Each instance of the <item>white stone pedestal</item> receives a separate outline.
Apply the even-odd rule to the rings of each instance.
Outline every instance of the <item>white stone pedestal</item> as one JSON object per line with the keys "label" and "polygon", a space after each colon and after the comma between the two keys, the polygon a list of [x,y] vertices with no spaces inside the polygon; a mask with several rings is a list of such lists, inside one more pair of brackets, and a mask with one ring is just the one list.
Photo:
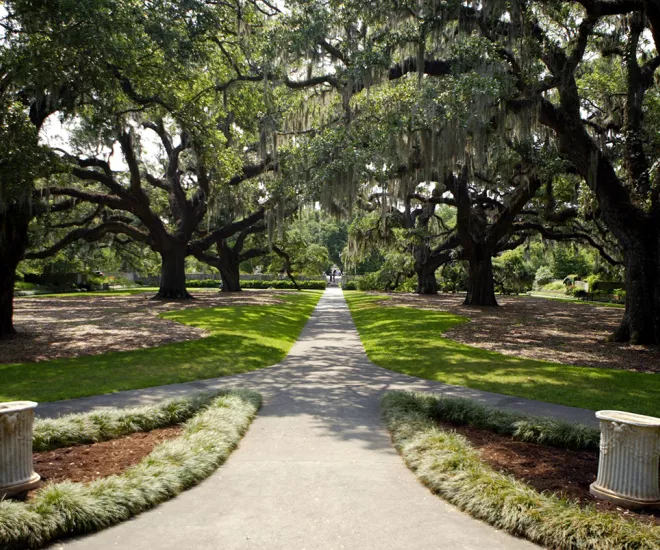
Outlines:
{"label": "white stone pedestal", "polygon": [[28,401],[0,403],[0,498],[13,495],[33,489],[39,485],[40,476],[33,471],[32,437],[34,409],[38,403]]}
{"label": "white stone pedestal", "polygon": [[620,506],[631,509],[656,506],[660,505],[659,463],[660,459],[660,419],[626,412],[605,410],[596,413],[601,429],[600,456],[597,480],[590,487],[590,493],[598,498],[611,501]]}

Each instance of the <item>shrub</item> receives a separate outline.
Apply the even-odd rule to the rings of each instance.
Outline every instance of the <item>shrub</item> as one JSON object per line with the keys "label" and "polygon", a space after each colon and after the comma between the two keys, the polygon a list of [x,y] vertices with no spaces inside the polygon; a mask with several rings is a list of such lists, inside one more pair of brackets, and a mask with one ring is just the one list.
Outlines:
{"label": "shrub", "polygon": [[561,291],[565,291],[566,288],[564,284],[560,281],[553,281],[544,285],[543,284],[542,290],[552,292]]}
{"label": "shrub", "polygon": [[347,281],[346,283],[342,282],[342,286],[341,284],[343,290],[357,290],[356,282],[354,281]]}
{"label": "shrub", "polygon": [[538,268],[535,274],[534,283],[534,288],[538,289],[552,282],[554,278],[554,276],[551,270],[548,266],[542,266]]}
{"label": "shrub", "polygon": [[482,461],[479,454],[463,436],[439,428],[430,413],[435,397],[428,395],[389,391],[382,400],[383,415],[395,445],[408,465],[429,489],[475,517],[518,536],[522,536],[545,547],[564,550],[587,549],[595,550],[660,548],[660,530],[652,525],[633,520],[628,520],[611,513],[600,512],[593,506],[581,506],[576,502],[548,493],[539,493],[527,484],[495,470]]}
{"label": "shrub", "polygon": [[373,272],[371,273],[367,273],[357,280],[357,289],[361,291],[368,291],[383,290],[383,284],[379,281],[378,272]]}
{"label": "shrub", "polygon": [[33,290],[38,287],[37,286],[36,284],[28,282],[20,281],[16,281],[14,285],[14,291],[24,291]]}
{"label": "shrub", "polygon": [[588,285],[590,291],[593,291],[595,283],[602,281],[602,279],[601,275],[597,274],[592,274],[585,278],[585,281]]}
{"label": "shrub", "polygon": [[[241,281],[241,287],[246,289],[250,288],[255,289],[267,289],[271,288],[276,289],[296,289],[292,281],[287,279],[283,280],[266,280],[262,281],[258,280],[245,280]],[[301,289],[318,290],[324,290],[328,283],[324,280],[299,280],[298,283]]]}
{"label": "shrub", "polygon": [[220,288],[220,281],[213,279],[206,279],[198,280],[196,279],[186,280],[186,286],[189,288]]}
{"label": "shrub", "polygon": [[[250,289],[296,289],[291,280],[286,279],[284,280],[275,279],[277,280],[240,280],[241,288]],[[220,281],[211,279],[205,280],[192,280],[186,281],[187,288],[220,288]],[[326,289],[326,281],[320,280],[299,280],[298,283],[302,289]]]}
{"label": "shrub", "polygon": [[410,293],[415,292],[417,285],[417,279],[414,277],[408,278],[403,281],[399,285],[396,289],[397,292],[401,292]]}

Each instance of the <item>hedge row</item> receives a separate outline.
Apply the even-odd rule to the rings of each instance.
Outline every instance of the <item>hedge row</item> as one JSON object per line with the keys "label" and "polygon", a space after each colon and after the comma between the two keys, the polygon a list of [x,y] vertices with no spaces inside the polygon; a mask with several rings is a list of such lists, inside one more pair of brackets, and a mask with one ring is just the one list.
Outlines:
{"label": "hedge row", "polygon": [[97,531],[126,520],[173,497],[207,477],[225,461],[249,426],[261,405],[261,396],[255,392],[244,390],[230,390],[222,392],[205,409],[185,423],[183,435],[160,444],[138,464],[119,474],[86,483],[61,482],[48,484],[34,494],[33,498],[26,502],[7,500],[0,501],[0,549],[9,550],[41,547],[59,538]]}
{"label": "hedge row", "polygon": [[[241,287],[246,289],[250,288],[257,289],[266,289],[270,288],[277,289],[296,289],[291,280],[284,279],[286,280],[272,280],[268,281],[254,280],[247,280],[241,281]],[[325,289],[327,285],[326,280],[303,280],[297,281],[301,289]]]}
{"label": "hedge row", "polygon": [[[246,289],[296,289],[291,280],[285,279],[283,280],[240,280],[241,288]],[[220,288],[220,281],[210,279],[208,280],[192,280],[186,281],[187,288]],[[326,281],[322,280],[301,280],[297,281],[300,288],[305,289],[326,289]]]}
{"label": "hedge row", "polygon": [[526,538],[545,547],[562,550],[590,549],[594,550],[635,549],[660,550],[660,528],[632,519],[628,520],[616,514],[600,512],[593,506],[581,506],[577,503],[546,492],[540,493],[528,485],[508,475],[498,472],[482,461],[479,454],[463,435],[439,428],[433,413],[433,396],[400,392],[388,392],[382,400],[383,414],[395,445],[408,465],[429,489],[473,516],[509,533]]}

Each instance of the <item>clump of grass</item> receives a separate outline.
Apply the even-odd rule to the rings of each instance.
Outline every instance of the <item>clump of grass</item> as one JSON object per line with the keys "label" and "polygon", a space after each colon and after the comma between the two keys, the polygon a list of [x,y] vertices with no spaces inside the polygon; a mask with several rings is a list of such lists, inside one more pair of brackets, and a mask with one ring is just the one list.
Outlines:
{"label": "clump of grass", "polygon": [[576,450],[584,449],[591,450],[599,448],[600,436],[599,430],[588,426],[547,417],[534,416],[517,412],[507,411],[477,403],[471,400],[462,398],[432,397],[428,406],[432,415],[436,419],[488,430],[503,435],[508,435],[517,440]]}
{"label": "clump of grass", "polygon": [[8,550],[40,547],[60,537],[82,534],[102,529],[125,520],[171,498],[205,478],[224,462],[235,447],[261,406],[261,396],[255,392],[244,390],[228,390],[213,398],[206,408],[186,422],[183,433],[179,438],[162,443],[138,464],[121,474],[99,479],[87,484],[67,482],[51,484],[36,492],[33,499],[28,502],[21,502],[5,500],[0,502],[0,548]]}
{"label": "clump of grass", "polygon": [[431,490],[470,514],[512,534],[524,537],[545,547],[565,550],[584,549],[602,550],[625,549],[660,549],[660,529],[632,519],[628,520],[614,514],[600,512],[593,506],[581,506],[577,503],[546,493],[541,493],[508,475],[497,472],[481,460],[478,454],[463,436],[439,429],[433,412],[438,398],[428,395],[399,392],[390,392],[382,399],[383,414],[395,444],[408,465]]}
{"label": "clump of grass", "polygon": [[84,413],[66,415],[55,419],[36,418],[34,422],[33,439],[33,450],[38,453],[68,446],[93,443],[113,439],[133,433],[161,428],[186,421],[210,403],[219,392],[204,392],[192,396],[172,399],[156,405],[117,409],[109,409]]}

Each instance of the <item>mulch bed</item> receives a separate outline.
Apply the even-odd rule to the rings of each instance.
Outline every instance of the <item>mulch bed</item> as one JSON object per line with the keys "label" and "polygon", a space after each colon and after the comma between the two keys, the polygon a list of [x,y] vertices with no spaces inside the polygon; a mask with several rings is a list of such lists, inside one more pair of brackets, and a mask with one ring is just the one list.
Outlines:
{"label": "mulch bed", "polygon": [[461,343],[509,355],[574,365],[618,369],[642,372],[660,373],[660,346],[639,346],[606,341],[608,336],[614,332],[623,317],[624,309],[557,301],[534,297],[498,296],[499,308],[463,306],[464,295],[452,294],[440,294],[433,296],[425,296],[406,294],[388,294],[389,299],[379,302],[385,306],[397,305],[443,311],[469,318],[471,322],[462,324],[447,331],[444,335]]}
{"label": "mulch bed", "polygon": [[441,427],[464,435],[480,453],[482,459],[495,470],[509,474],[533,487],[540,492],[546,491],[558,494],[572,500],[577,500],[582,504],[591,504],[596,506],[598,510],[605,512],[613,512],[627,518],[633,518],[660,526],[660,510],[644,511],[634,511],[626,510],[608,502],[596,499],[589,493],[589,485],[596,480],[598,468],[598,451],[575,451],[513,440],[509,437],[466,426],[443,422],[437,422]]}
{"label": "mulch bed", "polygon": [[121,473],[130,467],[137,464],[153,450],[155,446],[164,441],[176,438],[182,433],[184,427],[177,425],[147,432],[137,432],[124,437],[108,441],[84,445],[62,448],[51,451],[34,454],[34,469],[42,478],[43,482],[60,482],[65,480],[75,482],[87,482],[97,479]]}
{"label": "mulch bed", "polygon": [[209,334],[203,329],[160,318],[159,314],[173,310],[229,306],[260,305],[272,305],[283,303],[276,291],[262,290],[253,290],[234,293],[222,293],[215,291],[199,291],[193,289],[194,301],[174,301],[152,300],[153,292],[122,296],[87,296],[83,295],[39,298],[15,298],[14,303],[14,321],[18,334],[0,341],[0,363],[34,362],[99,354],[114,351],[124,351],[161,346],[168,343],[196,340]]}

